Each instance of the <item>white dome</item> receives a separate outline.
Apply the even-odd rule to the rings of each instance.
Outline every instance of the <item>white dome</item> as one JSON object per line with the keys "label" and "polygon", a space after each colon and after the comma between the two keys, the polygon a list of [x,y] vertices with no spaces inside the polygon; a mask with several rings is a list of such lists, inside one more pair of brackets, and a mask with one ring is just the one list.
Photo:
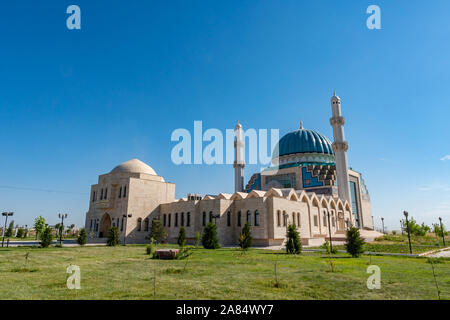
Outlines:
{"label": "white dome", "polygon": [[124,172],[129,173],[141,173],[153,175],[157,175],[155,171],[148,165],[141,161],[137,159],[134,159],[127,161],[115,167],[110,173],[120,173]]}

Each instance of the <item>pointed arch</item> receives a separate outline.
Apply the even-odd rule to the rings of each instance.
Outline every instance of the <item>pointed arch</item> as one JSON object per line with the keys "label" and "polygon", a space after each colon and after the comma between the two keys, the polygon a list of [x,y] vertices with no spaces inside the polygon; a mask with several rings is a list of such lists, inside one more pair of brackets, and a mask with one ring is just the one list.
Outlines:
{"label": "pointed arch", "polygon": [[230,200],[241,200],[247,198],[248,194],[249,193],[241,192],[235,192],[230,198]]}
{"label": "pointed arch", "polygon": [[265,191],[256,190],[252,190],[247,197],[248,198],[261,198],[265,197],[266,193]]}
{"label": "pointed arch", "polygon": [[215,197],[211,195],[207,195],[201,200],[214,200],[215,198]]}
{"label": "pointed arch", "polygon": [[217,196],[217,200],[218,199],[230,200],[232,196],[232,194],[225,193],[221,193]]}
{"label": "pointed arch", "polygon": [[281,198],[283,197],[283,193],[282,193],[281,189],[275,188],[271,188],[266,192],[265,196],[268,197],[276,197]]}

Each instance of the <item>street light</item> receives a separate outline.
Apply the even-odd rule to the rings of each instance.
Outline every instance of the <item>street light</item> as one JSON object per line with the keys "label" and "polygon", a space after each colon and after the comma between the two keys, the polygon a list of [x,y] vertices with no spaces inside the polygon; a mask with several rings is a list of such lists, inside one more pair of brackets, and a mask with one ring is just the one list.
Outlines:
{"label": "street light", "polygon": [[123,214],[123,218],[125,218],[125,222],[124,235],[124,245],[126,245],[126,238],[127,222],[127,218],[131,218],[132,216],[132,214],[127,214],[129,215]]}
{"label": "street light", "polygon": [[445,236],[443,227],[442,223],[442,219],[443,218],[439,217],[440,225],[440,227],[442,235],[443,242],[444,248],[445,246]]}
{"label": "street light", "polygon": [[383,234],[385,234],[384,227],[384,218],[383,217],[381,218],[382,222],[382,230]]}
{"label": "street light", "polygon": [[412,254],[411,240],[410,237],[410,231],[408,219],[408,212],[406,211],[402,212],[404,213],[406,219],[406,223],[408,235],[409,246],[410,254]]}
{"label": "street light", "polygon": [[60,219],[61,217],[61,223],[59,233],[60,231],[60,244],[62,247],[62,233],[64,229],[64,219],[67,218],[68,215],[67,214],[63,214],[59,213],[58,216]]}
{"label": "street light", "polygon": [[2,216],[5,216],[5,225],[3,229],[2,240],[2,248],[4,245],[5,233],[7,224],[8,216],[13,216],[14,213],[12,212],[4,212],[3,211]]}

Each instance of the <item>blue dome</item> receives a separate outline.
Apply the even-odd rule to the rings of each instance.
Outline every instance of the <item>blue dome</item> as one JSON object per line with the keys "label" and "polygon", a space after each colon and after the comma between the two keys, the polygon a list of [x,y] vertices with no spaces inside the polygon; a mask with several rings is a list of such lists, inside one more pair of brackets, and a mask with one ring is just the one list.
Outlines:
{"label": "blue dome", "polygon": [[302,129],[298,129],[287,134],[281,138],[278,145],[279,147],[279,156],[280,156],[298,153],[314,153],[334,155],[331,142],[328,138],[314,130]]}

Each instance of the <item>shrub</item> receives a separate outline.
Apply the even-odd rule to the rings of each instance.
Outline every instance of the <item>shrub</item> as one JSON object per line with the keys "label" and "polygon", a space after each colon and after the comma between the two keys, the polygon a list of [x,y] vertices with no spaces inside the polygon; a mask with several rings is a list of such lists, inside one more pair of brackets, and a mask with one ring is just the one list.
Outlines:
{"label": "shrub", "polygon": [[151,230],[150,232],[150,236],[158,243],[162,242],[165,238],[166,237],[166,233],[164,228],[160,220],[155,218],[155,219],[152,220]]}
{"label": "shrub", "polygon": [[241,237],[240,235],[239,242],[241,249],[245,250],[252,246],[252,235],[250,229],[250,227],[248,221],[247,221],[242,230]]}
{"label": "shrub", "polygon": [[107,245],[110,246],[117,246],[119,243],[119,235],[117,227],[113,227],[109,230],[107,238]]}
{"label": "shrub", "polygon": [[153,257],[155,254],[156,250],[153,237],[150,239],[150,243],[147,245],[146,250],[147,255],[151,255]]}
{"label": "shrub", "polygon": [[299,233],[297,230],[296,226],[292,224],[291,223],[288,227],[288,231],[286,237],[287,237],[286,250],[288,254],[300,254],[302,250],[302,246]]}
{"label": "shrub", "polygon": [[184,227],[183,226],[181,227],[180,228],[178,237],[177,242],[180,247],[184,247],[186,243],[186,232]]}
{"label": "shrub", "polygon": [[394,229],[392,232],[393,235],[396,235],[397,233],[396,229],[395,231]]}
{"label": "shrub", "polygon": [[87,235],[85,227],[84,229],[83,227],[80,231],[79,235],[78,236],[77,241],[79,245],[85,245],[87,241]]}
{"label": "shrub", "polygon": [[41,247],[46,248],[50,246],[53,240],[52,228],[50,227],[46,227],[42,233],[40,237],[40,243]]}
{"label": "shrub", "polygon": [[216,249],[220,247],[217,237],[217,227],[214,223],[210,222],[205,226],[203,233],[202,240],[203,247],[207,249]]}
{"label": "shrub", "polygon": [[363,239],[360,235],[359,229],[355,227],[351,227],[351,228],[347,230],[345,247],[347,252],[353,256],[351,257],[358,257],[363,253],[364,249],[364,243],[365,243]]}

